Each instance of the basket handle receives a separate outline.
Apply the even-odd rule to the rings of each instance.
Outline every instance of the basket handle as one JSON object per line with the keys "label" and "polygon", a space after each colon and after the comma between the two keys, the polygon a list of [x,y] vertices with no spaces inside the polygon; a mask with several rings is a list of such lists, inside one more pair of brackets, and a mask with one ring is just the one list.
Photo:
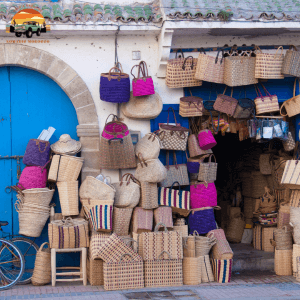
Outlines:
{"label": "basket handle", "polygon": [[157,225],[155,227],[154,232],[158,232],[158,230],[160,226],[164,227],[164,231],[167,232],[168,232],[167,228],[165,224],[161,222],[157,223]]}
{"label": "basket handle", "polygon": [[276,51],[274,56],[277,56],[277,52],[278,52],[280,48],[281,50],[281,54],[280,52],[279,59],[283,54],[283,46],[282,46],[278,47],[278,49]]}
{"label": "basket handle", "polygon": [[193,56],[189,56],[186,58],[185,59],[182,66],[182,70],[186,70],[185,69],[186,66],[185,66],[188,59],[191,58],[192,58],[191,70],[192,69],[193,71],[194,65],[194,61]]}
{"label": "basket handle", "polygon": [[[38,147],[40,153],[44,153],[46,151],[47,147],[47,145],[48,141],[38,140],[36,140],[36,144]],[[46,144],[45,145],[45,147],[43,151],[41,151],[40,147],[40,143]]]}
{"label": "basket handle", "polygon": [[174,181],[176,182],[173,182],[172,186],[171,184],[170,193],[171,191],[172,190],[174,185],[177,184],[178,184],[179,188],[179,192],[181,192],[181,187],[179,182],[178,181]]}
{"label": "basket handle", "polygon": [[[282,113],[282,109],[285,108],[285,102],[281,105],[280,110],[280,115],[285,117],[285,116],[289,115],[287,113],[285,114]],[[294,98],[295,96],[295,88],[294,90]]]}
{"label": "basket handle", "polygon": [[137,153],[139,154],[137,156],[142,168],[144,167],[144,164],[147,168],[148,166],[148,165],[144,159],[141,153]]}
{"label": "basket handle", "polygon": [[170,254],[170,253],[165,250],[163,251],[159,254],[158,259],[160,259],[161,255],[165,253],[169,256],[169,259],[172,259],[171,255]]}
{"label": "basket handle", "polygon": [[170,110],[172,110],[174,118],[174,120],[177,127],[178,125],[176,118],[175,112],[173,108],[174,107],[169,107],[168,110],[168,114],[167,123],[169,126],[169,114]]}
{"label": "basket handle", "polygon": [[270,244],[274,247],[276,247],[276,241],[275,243],[274,239],[270,239]]}
{"label": "basket handle", "polygon": [[126,253],[124,254],[120,257],[120,261],[118,262],[122,262],[123,258],[123,257],[127,255],[131,257],[132,261],[133,260],[133,256],[129,253]]}
{"label": "basket handle", "polygon": [[215,64],[217,64],[220,51],[221,53],[222,51],[221,61],[220,59],[220,64],[222,64],[224,57],[224,50],[222,49],[220,49],[217,54],[215,61]]}
{"label": "basket handle", "polygon": [[180,52],[182,56],[182,58],[184,58],[184,54],[182,49],[177,49],[175,57],[176,59],[177,57],[178,52]]}
{"label": "basket handle", "polygon": [[193,236],[199,236],[199,233],[195,230],[194,229]]}
{"label": "basket handle", "polygon": [[48,248],[50,248],[50,244],[48,242],[44,242],[40,247],[38,251],[40,251],[40,253],[46,244],[47,244]]}

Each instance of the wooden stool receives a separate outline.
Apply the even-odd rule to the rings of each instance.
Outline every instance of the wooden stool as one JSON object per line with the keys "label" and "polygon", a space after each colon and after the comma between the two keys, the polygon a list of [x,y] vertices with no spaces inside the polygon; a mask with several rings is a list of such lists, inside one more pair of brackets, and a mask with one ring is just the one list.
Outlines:
{"label": "wooden stool", "polygon": [[[78,248],[60,249],[56,249],[52,248],[51,251],[51,262],[52,282],[52,286],[55,286],[56,282],[59,281],[83,281],[83,285],[86,286],[87,284],[87,248]],[[61,267],[57,268],[56,265],[56,253],[68,253],[71,252],[81,252],[80,259],[80,267]],[[79,278],[69,279],[59,279],[55,278],[58,276],[80,276]],[[67,270],[79,270],[79,272],[65,272],[57,273],[57,270]]]}

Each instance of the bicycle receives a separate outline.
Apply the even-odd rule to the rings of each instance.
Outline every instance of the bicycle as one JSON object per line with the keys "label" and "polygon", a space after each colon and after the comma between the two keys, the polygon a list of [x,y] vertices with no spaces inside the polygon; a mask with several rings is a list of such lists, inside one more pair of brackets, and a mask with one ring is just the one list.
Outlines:
{"label": "bicycle", "polygon": [[[19,282],[23,275],[25,266],[25,261],[23,256],[20,250],[14,243],[4,238],[0,238],[0,290],[2,290],[13,287],[15,285]],[[2,232],[2,226],[8,225],[8,222],[4,221],[0,221],[0,229]]]}
{"label": "bicycle", "polygon": [[[0,239],[13,243],[20,252],[24,260],[24,268],[23,272],[18,280],[15,284],[26,284],[30,283],[33,272],[35,262],[36,254],[39,248],[35,241],[35,237],[32,241],[31,239],[16,235],[12,235],[2,230],[2,226],[7,226],[9,222],[3,221],[0,224]],[[0,245],[0,259],[4,248]]]}

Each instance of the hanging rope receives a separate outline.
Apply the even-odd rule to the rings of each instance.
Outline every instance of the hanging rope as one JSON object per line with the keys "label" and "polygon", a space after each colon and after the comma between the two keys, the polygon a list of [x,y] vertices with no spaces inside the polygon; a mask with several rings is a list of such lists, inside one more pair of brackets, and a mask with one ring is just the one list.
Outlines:
{"label": "hanging rope", "polygon": [[118,28],[115,35],[115,67],[118,67],[119,68],[118,53],[118,49],[117,51],[118,44],[117,40],[118,34],[120,30],[120,26],[118,24]]}

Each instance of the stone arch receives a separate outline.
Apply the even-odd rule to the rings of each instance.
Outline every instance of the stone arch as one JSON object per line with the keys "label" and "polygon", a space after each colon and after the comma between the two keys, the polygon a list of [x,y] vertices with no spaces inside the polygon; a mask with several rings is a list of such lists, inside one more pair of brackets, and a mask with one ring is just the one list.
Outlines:
{"label": "stone arch", "polygon": [[99,133],[98,118],[94,102],[90,92],[87,86],[80,76],[67,64],[62,60],[46,51],[38,49],[34,47],[10,43],[0,44],[0,66],[19,66],[37,71],[49,77],[57,83],[64,91],[68,96],[73,104],[78,118],[77,134],[82,144],[82,155],[85,160],[82,175],[83,179],[88,175],[92,175],[99,174],[100,168],[98,170],[100,153],[99,150]]}

